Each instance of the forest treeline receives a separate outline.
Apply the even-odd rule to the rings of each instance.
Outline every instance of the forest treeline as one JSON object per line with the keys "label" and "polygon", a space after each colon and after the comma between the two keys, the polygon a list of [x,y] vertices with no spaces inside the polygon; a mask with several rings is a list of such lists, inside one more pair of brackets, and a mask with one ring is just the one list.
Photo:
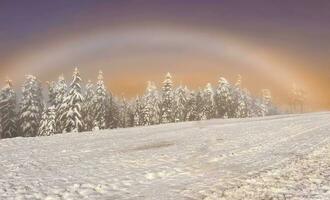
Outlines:
{"label": "forest treeline", "polygon": [[128,127],[152,125],[166,123],[202,120],[216,118],[241,118],[263,116],[276,114],[277,110],[272,104],[270,91],[266,89],[262,90],[260,97],[252,96],[248,90],[242,87],[241,75],[234,84],[229,83],[225,78],[221,77],[214,88],[209,82],[204,88],[194,91],[185,86],[181,85],[174,87],[171,74],[167,73],[160,89],[152,82],[148,83],[144,94],[128,101],[123,97],[115,97],[105,86],[102,72],[100,71],[95,84],[90,81],[82,87],[82,79],[76,67],[69,85],[62,75],[55,81],[47,83],[48,97],[44,99],[42,84],[35,76],[27,75],[21,91],[21,96],[19,101],[9,79],[0,92],[0,126],[1,138],[5,138],[21,136],[25,137],[42,136],[64,133]]}

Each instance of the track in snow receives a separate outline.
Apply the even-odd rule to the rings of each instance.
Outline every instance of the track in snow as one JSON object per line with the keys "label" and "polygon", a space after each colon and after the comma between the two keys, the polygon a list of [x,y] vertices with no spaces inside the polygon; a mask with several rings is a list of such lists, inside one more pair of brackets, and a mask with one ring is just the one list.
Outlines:
{"label": "track in snow", "polygon": [[330,199],[330,112],[299,115],[288,115],[268,117],[264,118],[216,120],[159,125],[155,126],[101,131],[97,133],[82,133],[58,135],[48,137],[4,139],[0,141],[0,199],[189,199],[265,199],[269,198],[288,199]]}

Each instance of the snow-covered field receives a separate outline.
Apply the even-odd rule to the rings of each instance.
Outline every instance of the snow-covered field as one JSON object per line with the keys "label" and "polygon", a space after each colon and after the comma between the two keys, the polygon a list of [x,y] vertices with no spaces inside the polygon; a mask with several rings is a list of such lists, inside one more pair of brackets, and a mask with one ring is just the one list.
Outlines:
{"label": "snow-covered field", "polygon": [[326,199],[330,199],[330,112],[299,115],[284,115],[263,118],[216,120],[159,125],[155,126],[101,131],[97,133],[82,133],[58,135],[47,137],[5,139],[0,141],[0,199],[189,199]]}

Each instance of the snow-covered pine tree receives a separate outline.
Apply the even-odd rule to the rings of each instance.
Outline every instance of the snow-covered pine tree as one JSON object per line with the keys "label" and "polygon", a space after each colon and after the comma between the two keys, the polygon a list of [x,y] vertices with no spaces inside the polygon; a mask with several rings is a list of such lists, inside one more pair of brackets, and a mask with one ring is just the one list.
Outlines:
{"label": "snow-covered pine tree", "polygon": [[159,121],[159,97],[156,86],[155,85],[153,82],[148,81],[148,83],[144,97],[143,96],[145,106],[144,107],[144,112],[143,110],[144,116],[144,121],[145,125],[150,125],[157,124]]}
{"label": "snow-covered pine tree", "polygon": [[10,80],[6,80],[6,84],[2,89],[0,95],[0,124],[2,129],[1,132],[0,138],[6,138],[13,137],[17,136],[18,132],[17,131],[17,115],[16,111],[17,107],[16,94],[12,87],[12,84]]}
{"label": "snow-covered pine tree", "polygon": [[161,111],[161,123],[167,123],[174,122],[174,115],[173,108],[174,104],[173,87],[172,77],[170,73],[167,73],[165,77],[165,79],[163,83],[162,94],[162,100],[160,105]]}
{"label": "snow-covered pine tree", "polygon": [[134,104],[131,102],[128,103],[128,108],[126,114],[128,116],[127,118],[128,120],[126,124],[127,124],[127,127],[133,127],[134,125]]}
{"label": "snow-covered pine tree", "polygon": [[106,121],[107,109],[106,105],[107,99],[107,92],[104,84],[103,77],[103,72],[101,71],[99,71],[98,80],[96,85],[96,89],[93,102],[92,109],[94,113],[93,122],[94,127],[93,129],[97,130],[106,128]]}
{"label": "snow-covered pine tree", "polygon": [[66,83],[63,75],[61,75],[60,77],[59,75],[58,81],[55,83],[54,88],[55,94],[56,94],[54,103],[56,116],[55,120],[56,122],[56,133],[62,133],[65,128],[65,121],[60,117],[64,114],[66,106],[64,104],[64,99],[66,95],[67,91],[67,85]]}
{"label": "snow-covered pine tree", "polygon": [[22,136],[28,137],[35,136],[38,134],[38,130],[40,125],[41,117],[43,109],[43,99],[41,85],[40,81],[38,81],[36,77],[31,75],[27,75],[26,78],[24,85],[23,83],[22,92],[22,97],[20,105],[20,117],[19,119]]}
{"label": "snow-covered pine tree", "polygon": [[40,122],[40,126],[38,132],[37,136],[38,134],[38,136],[42,136],[46,135],[46,131],[48,124],[47,118],[49,117],[47,115],[48,109],[45,109],[42,114],[41,120]]}
{"label": "snow-covered pine tree", "polygon": [[[126,99],[123,95],[120,101],[116,101],[119,103],[117,103],[118,107],[118,118],[119,120],[118,127],[122,127],[123,128],[128,127],[128,124],[129,118],[127,114],[129,109],[129,104],[126,100]],[[134,125],[134,122],[133,123]]]}
{"label": "snow-covered pine tree", "polygon": [[56,115],[55,110],[55,105],[51,106],[44,111],[42,116],[41,125],[39,129],[38,134],[40,136],[47,136],[52,135],[56,133],[56,124],[55,119]]}
{"label": "snow-covered pine tree", "polygon": [[246,107],[246,117],[252,117],[253,115],[253,98],[250,93],[248,89],[245,88],[241,91],[243,92],[244,100]]}
{"label": "snow-covered pine tree", "polygon": [[197,107],[196,99],[196,95],[195,91],[190,91],[190,94],[188,95],[187,102],[188,113],[187,114],[187,120],[189,121],[193,121],[198,119],[198,115],[196,105]]}
{"label": "snow-covered pine tree", "polygon": [[140,126],[145,125],[144,108],[145,105],[142,99],[138,96],[135,101],[134,108],[134,126]]}
{"label": "snow-covered pine tree", "polygon": [[248,113],[247,109],[246,100],[245,94],[241,87],[242,81],[242,76],[238,74],[238,78],[234,88],[232,88],[232,98],[233,96],[232,103],[232,108],[234,109],[234,113],[233,117],[239,118],[243,118],[247,117]]}
{"label": "snow-covered pine tree", "polygon": [[219,118],[228,117],[233,113],[229,113],[231,112],[232,103],[232,100],[231,87],[227,80],[225,78],[221,77],[218,82],[218,85],[215,94],[214,98],[216,109],[216,116]]}
{"label": "snow-covered pine tree", "polygon": [[181,84],[175,91],[175,109],[174,107],[175,115],[175,121],[178,122],[182,122],[187,120],[187,116],[189,111],[188,105],[187,107],[188,101],[188,96],[190,93],[189,89],[187,87],[183,87]]}
{"label": "snow-covered pine tree", "polygon": [[196,119],[194,120],[204,120],[206,119],[205,110],[205,105],[204,101],[203,92],[201,88],[199,88],[196,94],[196,103],[195,101],[196,105],[194,107],[196,115]]}
{"label": "snow-covered pine tree", "polygon": [[57,92],[56,90],[54,81],[49,82],[48,80],[46,83],[48,87],[48,104],[51,106],[55,106],[56,102],[56,94],[57,96],[56,92]]}
{"label": "snow-covered pine tree", "polygon": [[107,105],[107,110],[109,110],[109,112],[107,112],[106,120],[107,128],[111,128],[110,129],[121,127],[120,125],[121,121],[121,112],[120,108],[121,104],[120,100],[119,100],[114,96],[111,95],[111,92],[109,95],[109,98],[107,98],[107,102],[106,107]]}
{"label": "snow-covered pine tree", "polygon": [[85,127],[84,129],[87,131],[92,131],[94,127],[94,114],[95,112],[93,106],[95,103],[95,87],[93,83],[89,80],[86,85],[85,96],[83,106],[82,114]]}
{"label": "snow-covered pine tree", "polygon": [[81,79],[79,72],[77,68],[75,68],[73,75],[73,79],[69,87],[69,90],[67,94],[64,99],[64,102],[61,107],[64,111],[64,112],[61,117],[62,120],[65,121],[65,125],[64,130],[66,132],[79,132],[83,130],[84,126],[83,122],[82,121],[82,106],[84,99],[82,93],[81,85],[80,84],[82,80]]}
{"label": "snow-covered pine tree", "polygon": [[235,109],[235,117],[238,118],[244,118],[248,116],[247,106],[246,101],[246,97],[244,92],[239,88],[235,88],[233,91],[233,101]]}
{"label": "snow-covered pine tree", "polygon": [[215,109],[214,98],[214,94],[212,86],[209,82],[205,87],[203,96],[204,98],[204,110],[206,119],[211,119],[215,117]]}

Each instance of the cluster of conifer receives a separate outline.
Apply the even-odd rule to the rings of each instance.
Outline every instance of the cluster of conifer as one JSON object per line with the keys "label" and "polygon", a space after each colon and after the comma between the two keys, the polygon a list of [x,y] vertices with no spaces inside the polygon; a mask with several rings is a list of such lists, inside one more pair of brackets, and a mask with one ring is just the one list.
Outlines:
{"label": "cluster of conifer", "polygon": [[106,88],[103,78],[103,73],[100,71],[95,85],[90,81],[82,88],[82,79],[76,67],[72,77],[71,84],[67,83],[62,75],[57,81],[48,82],[48,101],[44,103],[42,84],[35,76],[28,75],[22,87],[22,95],[18,104],[17,102],[16,93],[12,87],[12,83],[8,80],[0,93],[0,126],[1,138],[20,136],[41,136],[72,132],[89,131],[122,127],[141,126],[175,122],[202,120],[214,118],[239,118],[263,116],[275,113],[271,101],[271,94],[269,90],[263,90],[260,98],[253,97],[247,90],[242,88],[240,75],[235,85],[230,84],[225,78],[221,77],[216,87],[212,87],[209,82],[204,89],[193,91],[184,86],[174,87],[171,75],[167,73],[160,89],[152,82],[148,82],[146,90],[144,94],[128,101],[123,97],[119,98],[112,95]]}

